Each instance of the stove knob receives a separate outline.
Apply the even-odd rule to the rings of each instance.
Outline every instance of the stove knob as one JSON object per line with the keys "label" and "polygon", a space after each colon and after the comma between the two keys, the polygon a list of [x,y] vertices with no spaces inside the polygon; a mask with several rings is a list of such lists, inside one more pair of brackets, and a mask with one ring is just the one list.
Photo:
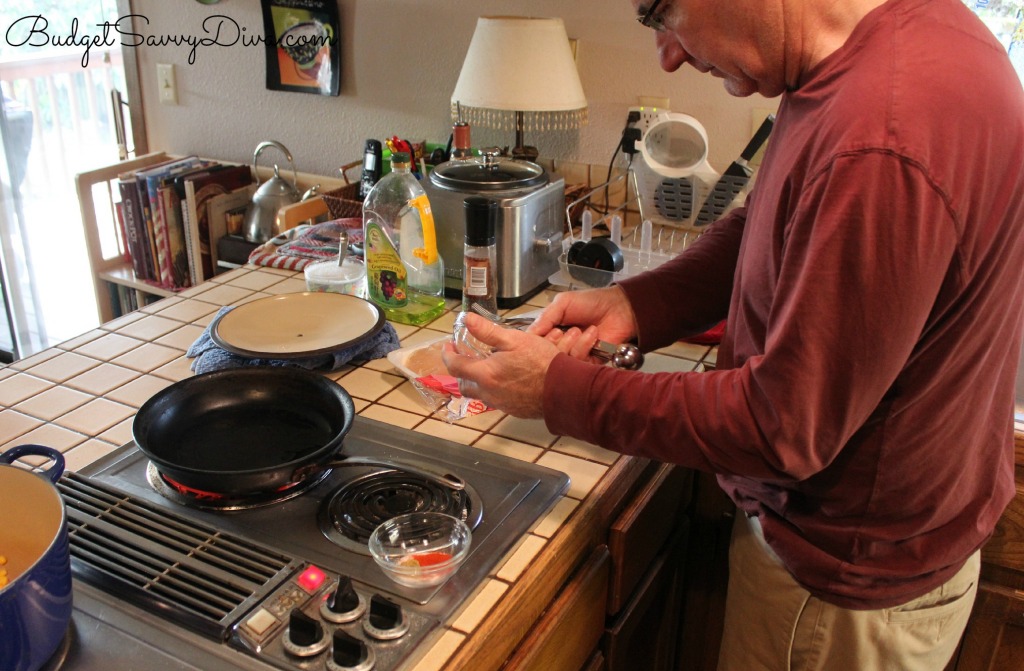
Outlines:
{"label": "stove knob", "polygon": [[375,653],[365,642],[348,634],[339,628],[333,635],[333,651],[326,664],[328,671],[369,671],[375,666]]}
{"label": "stove knob", "polygon": [[405,621],[401,606],[380,595],[375,595],[371,598],[369,618],[363,621],[363,627],[367,634],[379,640],[390,640],[400,638],[409,630],[409,623]]}
{"label": "stove knob", "polygon": [[366,610],[366,599],[356,592],[349,577],[342,576],[336,587],[321,605],[320,614],[326,620],[333,623],[344,623],[351,622],[359,618]]}
{"label": "stove knob", "polygon": [[330,644],[330,639],[320,622],[300,610],[296,609],[289,614],[289,625],[282,639],[283,646],[290,653],[299,657],[310,657],[318,654],[326,649]]}

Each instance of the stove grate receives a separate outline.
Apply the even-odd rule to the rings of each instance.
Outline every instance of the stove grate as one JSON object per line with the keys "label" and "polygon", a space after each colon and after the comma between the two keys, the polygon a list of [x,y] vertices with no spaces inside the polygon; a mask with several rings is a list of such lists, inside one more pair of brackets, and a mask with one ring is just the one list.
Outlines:
{"label": "stove grate", "polygon": [[239,617],[295,571],[301,563],[297,560],[241,538],[164,510],[74,473],[68,473],[57,483],[66,503],[73,569],[75,576],[97,587],[204,635],[222,640],[227,638],[231,626]]}

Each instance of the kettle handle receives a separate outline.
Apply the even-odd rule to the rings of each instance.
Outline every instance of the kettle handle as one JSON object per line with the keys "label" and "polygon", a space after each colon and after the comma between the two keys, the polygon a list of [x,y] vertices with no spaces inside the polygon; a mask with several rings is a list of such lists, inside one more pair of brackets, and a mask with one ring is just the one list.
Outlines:
{"label": "kettle handle", "polygon": [[253,155],[253,169],[258,187],[259,181],[257,166],[258,157],[263,150],[272,147],[278,149],[287,159],[291,165],[293,173],[293,187],[297,187],[298,182],[297,177],[297,173],[292,155],[288,149],[282,143],[275,141],[262,141],[256,148]]}

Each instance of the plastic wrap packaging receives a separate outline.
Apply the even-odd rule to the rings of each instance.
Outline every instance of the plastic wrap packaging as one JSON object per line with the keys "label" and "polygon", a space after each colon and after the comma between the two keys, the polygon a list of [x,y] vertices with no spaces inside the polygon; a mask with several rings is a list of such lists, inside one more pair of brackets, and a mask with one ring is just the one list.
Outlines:
{"label": "plastic wrap packaging", "polygon": [[453,336],[441,336],[437,339],[412,347],[401,348],[388,354],[387,359],[409,379],[431,412],[450,423],[460,420],[468,416],[477,415],[490,409],[485,404],[477,400],[463,397],[459,391],[458,379],[449,374],[441,358],[441,352],[445,342],[453,342]]}

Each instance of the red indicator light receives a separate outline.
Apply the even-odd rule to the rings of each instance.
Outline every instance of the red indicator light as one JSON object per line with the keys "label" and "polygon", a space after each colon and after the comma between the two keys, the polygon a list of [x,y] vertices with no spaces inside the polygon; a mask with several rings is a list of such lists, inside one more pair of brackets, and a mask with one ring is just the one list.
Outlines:
{"label": "red indicator light", "polygon": [[326,574],[320,569],[311,565],[304,570],[296,579],[299,585],[306,591],[311,594],[319,589],[326,579]]}

